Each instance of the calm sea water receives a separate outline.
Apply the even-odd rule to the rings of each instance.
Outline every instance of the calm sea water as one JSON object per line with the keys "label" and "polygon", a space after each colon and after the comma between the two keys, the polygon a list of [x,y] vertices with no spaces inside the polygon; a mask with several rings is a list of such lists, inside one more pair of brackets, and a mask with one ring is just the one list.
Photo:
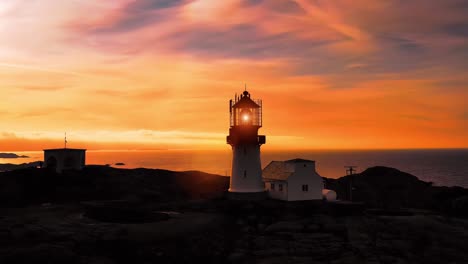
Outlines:
{"label": "calm sea water", "polygon": [[[318,173],[324,177],[337,178],[346,174],[344,166],[351,165],[358,166],[357,171],[362,171],[369,167],[379,165],[393,167],[412,174],[425,181],[432,181],[435,185],[448,186],[459,186],[468,187],[468,149],[445,150],[376,150],[354,151],[349,150],[311,151],[262,151],[262,168],[274,160],[284,160],[296,158],[301,158],[315,160]],[[231,151],[228,149],[212,151],[177,150],[135,151],[87,151],[87,164],[109,164],[115,167],[128,168],[144,167],[149,168],[158,168],[181,171],[188,170],[198,170],[223,175],[230,175],[231,163]],[[11,159],[0,159],[0,163],[21,163],[43,159],[43,153],[39,152],[15,152],[20,155],[26,155],[31,158]],[[123,166],[115,166],[118,161],[126,164]]]}

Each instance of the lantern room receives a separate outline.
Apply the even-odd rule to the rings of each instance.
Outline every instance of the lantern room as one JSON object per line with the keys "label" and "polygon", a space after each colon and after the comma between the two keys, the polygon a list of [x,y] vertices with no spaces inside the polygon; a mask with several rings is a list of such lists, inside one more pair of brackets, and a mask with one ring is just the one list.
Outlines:
{"label": "lantern room", "polygon": [[236,96],[234,100],[230,100],[230,127],[241,126],[253,126],[258,128],[262,127],[262,101],[259,99],[255,100],[250,98],[250,92],[245,91],[238,97]]}

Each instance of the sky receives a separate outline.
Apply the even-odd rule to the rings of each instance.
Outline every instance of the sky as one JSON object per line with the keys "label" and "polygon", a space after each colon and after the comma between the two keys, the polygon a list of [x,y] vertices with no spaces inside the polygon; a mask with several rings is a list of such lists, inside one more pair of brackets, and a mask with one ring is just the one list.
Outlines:
{"label": "sky", "polygon": [[89,149],[218,149],[229,148],[225,140],[229,127],[229,99],[242,92],[245,84],[252,97],[263,100],[263,127],[259,132],[268,136],[265,149],[370,149],[403,148],[468,148],[468,0],[391,0],[385,1],[363,0],[222,0],[112,0],[104,1],[67,0],[0,0],[0,151],[28,151],[63,146],[64,132],[67,132],[68,147],[83,147]]}

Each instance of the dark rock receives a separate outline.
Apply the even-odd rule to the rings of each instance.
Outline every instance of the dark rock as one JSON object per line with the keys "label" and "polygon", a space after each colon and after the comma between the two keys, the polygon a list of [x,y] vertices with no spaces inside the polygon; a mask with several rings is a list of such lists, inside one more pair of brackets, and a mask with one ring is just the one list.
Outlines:
{"label": "dark rock", "polygon": [[463,216],[468,216],[468,196],[462,196],[457,198],[452,201],[452,212],[453,212],[458,215]]}
{"label": "dark rock", "polygon": [[100,204],[96,205],[89,205],[89,203],[86,207],[85,216],[96,220],[104,222],[121,223],[138,223],[153,222],[167,220],[171,217],[166,213],[154,212],[147,209],[135,207],[125,206]]}
{"label": "dark rock", "polygon": [[[0,174],[0,202],[4,206],[9,203],[26,207],[2,208],[0,219],[0,263],[199,263],[400,263],[465,263],[468,255],[465,241],[468,239],[466,219],[455,217],[449,212],[465,210],[467,195],[464,188],[432,187],[410,177],[396,178],[403,182],[403,189],[427,191],[415,204],[437,209],[438,211],[406,209],[397,206],[411,205],[411,201],[396,199],[396,204],[385,199],[393,197],[392,191],[384,195],[377,192],[385,187],[395,171],[382,169],[355,178],[356,185],[367,190],[356,197],[364,199],[361,204],[345,202],[330,205],[325,203],[299,202],[291,203],[273,200],[251,201],[233,201],[220,198],[228,186],[229,178],[197,172],[173,172],[162,170],[134,169],[130,170],[91,165],[80,172],[71,171],[59,176],[52,171],[37,169],[25,169]],[[360,214],[349,212],[366,205],[380,207]],[[385,174],[382,179],[367,179],[378,172]],[[340,180],[334,180],[335,187],[340,188]],[[405,212],[412,214],[389,214],[388,212]],[[376,198],[375,203],[366,199]]]}
{"label": "dark rock", "polygon": [[236,263],[236,262],[245,260],[247,256],[245,252],[241,251],[235,251],[228,256],[227,260],[232,263]]}
{"label": "dark rock", "polygon": [[21,206],[51,202],[73,202],[91,200],[109,200],[133,197],[142,201],[182,201],[190,199],[211,199],[222,196],[229,184],[229,178],[225,177],[196,171],[180,172],[152,169],[120,169],[103,166],[88,166],[81,171],[67,171],[59,175],[53,171],[46,169],[24,169],[4,172],[0,172],[0,206]]}
{"label": "dark rock", "polygon": [[[416,176],[403,172],[393,168],[383,167],[373,167],[367,169],[361,173],[336,179],[325,179],[327,187],[337,192],[337,199],[342,200],[350,200],[351,196],[353,202],[364,202],[367,206],[390,210],[389,212],[403,208],[418,208],[436,210],[453,214],[457,214],[460,210],[452,206],[452,202],[461,197],[468,196],[468,190],[460,187],[442,187],[434,186],[430,183],[419,180]],[[351,194],[350,188],[351,184],[353,189]],[[402,211],[393,211],[397,213]]]}
{"label": "dark rock", "polygon": [[21,248],[11,249],[7,251],[3,251],[0,255],[0,261],[2,264],[43,263],[57,264],[66,263],[75,264],[73,263],[78,263],[78,259],[75,253],[69,249],[65,247],[59,245],[47,244],[41,244],[28,248]]}
{"label": "dark rock", "polygon": [[305,228],[305,231],[308,232],[317,232],[320,228],[321,227],[317,224],[307,224]]}
{"label": "dark rock", "polygon": [[292,231],[292,232],[296,231],[300,231],[304,229],[304,227],[301,223],[295,222],[288,222],[282,221],[284,222],[278,222],[266,227],[265,232],[269,232],[271,233],[275,232],[288,231]]}
{"label": "dark rock", "polygon": [[40,161],[35,161],[33,162],[17,164],[6,163],[0,164],[0,172],[3,171],[10,171],[14,170],[32,168],[36,168],[42,164],[42,162]]}

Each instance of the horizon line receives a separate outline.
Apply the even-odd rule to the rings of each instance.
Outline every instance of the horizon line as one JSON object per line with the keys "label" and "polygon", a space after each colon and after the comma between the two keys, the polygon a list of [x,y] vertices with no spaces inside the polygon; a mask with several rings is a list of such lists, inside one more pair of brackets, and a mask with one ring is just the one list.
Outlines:
{"label": "horizon line", "polygon": [[[308,148],[304,149],[290,148],[286,148],[268,149],[262,151],[327,151],[385,151],[408,150],[468,150],[468,147],[443,147],[439,148],[435,147],[426,147],[428,148],[420,147],[415,148]],[[86,149],[86,151],[99,152],[99,151],[106,152],[110,152],[112,151],[119,152],[146,151],[226,151],[219,148],[156,148],[154,149]],[[44,148],[40,150],[10,150],[0,151],[0,153],[7,153],[36,152],[43,152]]]}

